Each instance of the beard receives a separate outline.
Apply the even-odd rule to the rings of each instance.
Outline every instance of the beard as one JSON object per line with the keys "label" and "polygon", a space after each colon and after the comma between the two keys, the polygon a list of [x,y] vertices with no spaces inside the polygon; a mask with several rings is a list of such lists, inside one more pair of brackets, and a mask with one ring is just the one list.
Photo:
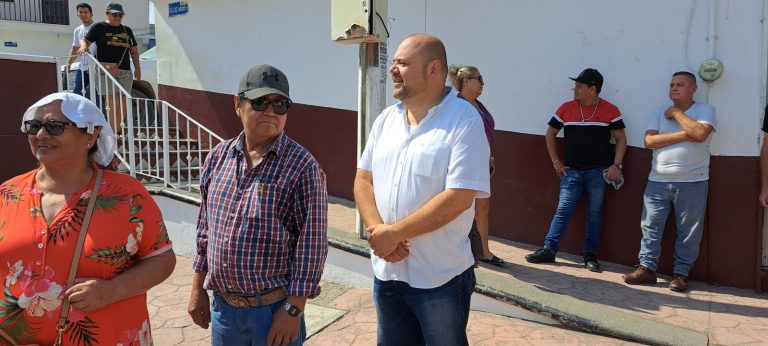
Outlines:
{"label": "beard", "polygon": [[412,97],[414,94],[413,90],[407,86],[403,84],[400,88],[395,87],[393,94],[394,98],[402,101]]}

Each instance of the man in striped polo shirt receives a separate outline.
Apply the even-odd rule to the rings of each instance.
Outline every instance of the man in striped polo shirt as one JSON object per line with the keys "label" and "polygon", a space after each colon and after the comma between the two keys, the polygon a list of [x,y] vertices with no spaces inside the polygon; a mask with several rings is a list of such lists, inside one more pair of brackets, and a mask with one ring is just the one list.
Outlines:
{"label": "man in striped polo shirt", "polygon": [[[600,269],[596,254],[603,221],[603,208],[606,183],[602,173],[607,170],[607,179],[614,181],[621,177],[622,162],[626,149],[625,127],[619,108],[599,96],[603,83],[603,77],[597,69],[587,68],[577,78],[569,78],[576,82],[573,89],[574,99],[561,105],[549,122],[549,127],[545,136],[547,149],[557,176],[561,179],[559,202],[545,241],[544,247],[525,257],[527,261],[533,263],[554,263],[559,244],[565,232],[571,215],[583,193],[587,196],[587,221],[583,249],[584,267],[597,273]],[[556,146],[556,136],[564,127],[565,155],[561,161]],[[615,151],[611,143],[612,135],[616,142]]]}

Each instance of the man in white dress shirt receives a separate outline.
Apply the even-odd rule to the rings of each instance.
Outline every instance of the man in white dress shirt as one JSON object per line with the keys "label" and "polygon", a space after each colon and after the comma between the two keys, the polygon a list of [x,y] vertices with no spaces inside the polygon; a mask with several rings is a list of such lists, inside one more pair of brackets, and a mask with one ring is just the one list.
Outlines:
{"label": "man in white dress shirt", "polygon": [[417,33],[405,39],[398,48],[389,71],[394,84],[394,95],[400,102],[384,110],[374,122],[366,147],[359,162],[354,188],[356,203],[368,231],[375,277],[374,296],[377,308],[379,345],[467,345],[466,331],[471,295],[475,286],[474,261],[468,237],[474,215],[473,199],[490,196],[490,188],[487,158],[490,153],[481,117],[473,106],[453,93],[444,85],[448,69],[444,45],[437,37]]}

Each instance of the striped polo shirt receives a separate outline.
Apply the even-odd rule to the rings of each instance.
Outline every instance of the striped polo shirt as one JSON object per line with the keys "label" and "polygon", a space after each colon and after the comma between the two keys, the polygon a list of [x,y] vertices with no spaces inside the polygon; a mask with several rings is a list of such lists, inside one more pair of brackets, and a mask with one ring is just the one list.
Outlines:
{"label": "striped polo shirt", "polygon": [[574,169],[583,170],[613,165],[614,151],[611,141],[611,130],[621,129],[625,128],[624,122],[618,107],[600,97],[595,105],[583,106],[576,100],[566,102],[559,107],[549,122],[549,126],[559,130],[564,127],[565,151],[565,165]]}

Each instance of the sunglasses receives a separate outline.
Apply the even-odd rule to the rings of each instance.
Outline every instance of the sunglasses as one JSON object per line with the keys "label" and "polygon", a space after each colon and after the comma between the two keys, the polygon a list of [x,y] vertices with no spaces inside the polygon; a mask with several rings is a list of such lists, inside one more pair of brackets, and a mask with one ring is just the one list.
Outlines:
{"label": "sunglasses", "polygon": [[467,79],[477,79],[480,83],[484,83],[482,75],[477,75],[479,76],[475,76],[467,77]]}
{"label": "sunglasses", "polygon": [[114,16],[120,18],[121,18],[125,15],[122,13],[109,13],[110,16]]}
{"label": "sunglasses", "polygon": [[283,115],[287,113],[288,109],[292,103],[290,100],[282,99],[276,99],[271,101],[265,97],[254,99],[244,99],[250,101],[252,109],[256,111],[262,111],[266,110],[269,106],[271,104],[274,113],[278,115]]}
{"label": "sunglasses", "polygon": [[49,135],[56,136],[61,135],[64,131],[67,125],[76,126],[76,124],[72,122],[68,122],[62,121],[51,120],[44,122],[37,120],[28,120],[24,122],[25,133],[29,135],[35,135],[39,132],[41,128],[45,128],[45,130]]}

